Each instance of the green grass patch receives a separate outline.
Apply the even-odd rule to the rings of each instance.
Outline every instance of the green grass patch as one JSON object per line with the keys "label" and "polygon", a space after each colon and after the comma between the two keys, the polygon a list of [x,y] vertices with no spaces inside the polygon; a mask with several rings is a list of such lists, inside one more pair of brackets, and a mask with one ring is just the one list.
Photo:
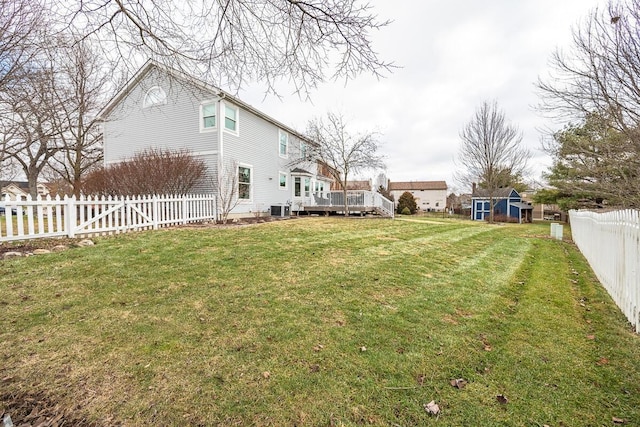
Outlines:
{"label": "green grass patch", "polygon": [[[105,426],[107,420],[128,425],[265,425],[330,426],[383,425],[394,426],[435,425],[583,426],[612,425],[613,416],[640,424],[640,342],[572,244],[547,239],[548,225],[491,225],[430,217],[384,220],[309,218],[238,228],[184,228],[100,238],[96,246],[0,263],[0,385],[6,394],[37,394]],[[429,416],[422,406],[434,399],[441,407],[440,417]],[[468,383],[462,390],[451,386],[450,380],[462,378]],[[506,396],[507,404],[498,402],[497,395]]]}

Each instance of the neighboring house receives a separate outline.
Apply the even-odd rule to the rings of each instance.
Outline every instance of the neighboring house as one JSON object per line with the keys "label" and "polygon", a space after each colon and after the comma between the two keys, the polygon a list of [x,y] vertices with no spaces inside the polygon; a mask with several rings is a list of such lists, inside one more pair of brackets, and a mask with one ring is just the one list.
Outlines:
{"label": "neighboring house", "polygon": [[447,198],[447,205],[450,210],[450,213],[454,213],[460,215],[465,215],[470,218],[471,214],[471,193],[466,193],[458,195],[454,193],[450,193]]}
{"label": "neighboring house", "polygon": [[[8,195],[11,200],[24,199],[29,193],[29,187],[28,182],[24,181],[0,181],[0,197],[4,200]],[[37,189],[38,195],[42,196],[46,196],[50,194],[48,187],[42,183],[37,183]]]}
{"label": "neighboring house", "polygon": [[[511,186],[506,188],[500,188],[494,191],[493,197],[494,211],[494,217],[503,217],[497,220],[502,220],[512,218],[514,222],[531,222],[533,209],[532,205],[523,201],[519,193]],[[490,194],[488,190],[477,188],[474,183],[472,195],[472,206],[471,219],[481,221],[488,220],[491,212]]]}
{"label": "neighboring house", "polygon": [[396,202],[396,206],[399,198],[404,192],[408,192],[412,194],[416,201],[418,209],[425,211],[442,211],[446,209],[447,191],[447,185],[445,181],[423,181],[395,182],[391,181],[389,184],[389,191]]}
{"label": "neighboring house", "polygon": [[103,123],[104,143],[104,164],[108,165],[130,159],[137,153],[149,148],[179,150],[183,149],[204,160],[208,166],[209,178],[194,191],[211,193],[224,178],[237,182],[239,203],[231,212],[233,216],[245,216],[250,213],[267,212],[271,206],[290,205],[294,211],[313,201],[312,192],[328,192],[332,180],[321,174],[317,162],[309,157],[311,141],[291,128],[218,88],[175,70],[149,60],[102,110],[100,117]]}

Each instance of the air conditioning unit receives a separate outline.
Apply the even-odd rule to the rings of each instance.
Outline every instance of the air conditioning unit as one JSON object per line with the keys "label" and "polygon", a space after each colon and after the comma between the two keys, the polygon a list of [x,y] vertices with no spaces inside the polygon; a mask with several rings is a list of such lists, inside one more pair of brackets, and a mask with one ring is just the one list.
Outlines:
{"label": "air conditioning unit", "polygon": [[281,204],[277,205],[271,205],[270,210],[270,212],[271,216],[278,217],[286,217],[290,216],[290,206],[286,204]]}

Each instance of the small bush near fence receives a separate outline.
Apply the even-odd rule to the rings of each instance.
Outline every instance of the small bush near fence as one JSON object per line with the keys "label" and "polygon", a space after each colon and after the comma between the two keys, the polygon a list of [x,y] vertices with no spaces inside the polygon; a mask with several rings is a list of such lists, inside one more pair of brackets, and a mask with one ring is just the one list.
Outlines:
{"label": "small bush near fence", "polygon": [[[494,222],[511,223],[519,223],[519,219],[515,217],[511,217],[506,215],[494,215]],[[488,215],[485,219],[488,223],[489,220]]]}

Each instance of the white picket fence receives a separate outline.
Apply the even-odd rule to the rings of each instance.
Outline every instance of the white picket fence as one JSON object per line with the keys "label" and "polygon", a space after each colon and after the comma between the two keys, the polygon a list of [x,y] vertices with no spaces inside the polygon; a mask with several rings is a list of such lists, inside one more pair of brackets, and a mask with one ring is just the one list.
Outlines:
{"label": "white picket fence", "polygon": [[0,202],[0,242],[48,237],[76,237],[100,234],[113,234],[135,230],[156,229],[167,226],[212,220],[216,218],[215,195],[187,195],[182,196],[98,197],[38,197],[34,200],[29,196],[12,201],[8,196]]}
{"label": "white picket fence", "polygon": [[637,331],[640,332],[640,212],[635,210],[624,210],[601,213],[589,211],[579,211],[571,210],[570,214],[571,232],[574,241],[589,263],[600,281]]}

